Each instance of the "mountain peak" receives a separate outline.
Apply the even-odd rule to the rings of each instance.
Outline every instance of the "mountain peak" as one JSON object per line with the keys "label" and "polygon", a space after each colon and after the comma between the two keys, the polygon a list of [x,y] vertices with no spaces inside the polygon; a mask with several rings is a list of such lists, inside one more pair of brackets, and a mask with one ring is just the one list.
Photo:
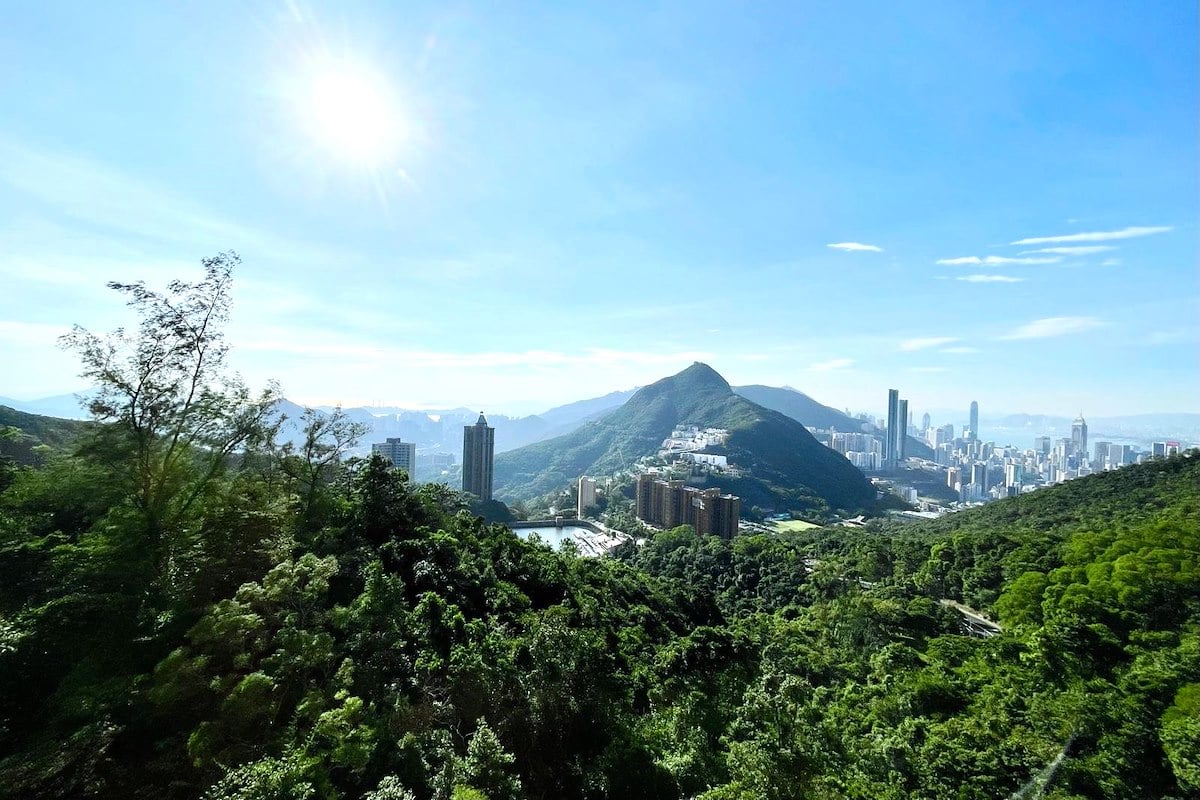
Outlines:
{"label": "mountain peak", "polygon": [[724,394],[731,394],[733,390],[728,382],[716,371],[708,365],[702,362],[696,361],[690,366],[675,375],[660,381],[681,384],[694,391],[718,391]]}

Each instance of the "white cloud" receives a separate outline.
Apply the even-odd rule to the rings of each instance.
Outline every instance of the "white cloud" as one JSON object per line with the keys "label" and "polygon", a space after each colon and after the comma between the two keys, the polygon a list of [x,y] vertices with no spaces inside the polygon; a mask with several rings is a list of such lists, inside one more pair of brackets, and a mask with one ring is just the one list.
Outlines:
{"label": "white cloud", "polygon": [[1150,226],[1144,227],[1132,226],[1113,231],[1091,232],[1054,236],[1025,238],[1012,242],[1013,245],[1032,245],[1077,242],[1090,242],[1120,240],[1170,232],[1173,228],[1169,226]]}
{"label": "white cloud", "polygon": [[959,355],[974,354],[979,352],[978,348],[967,346],[955,346],[941,349],[941,353]]}
{"label": "white cloud", "polygon": [[809,366],[810,371],[822,372],[848,368],[856,362],[849,358],[839,358],[828,361],[815,363]]}
{"label": "white cloud", "polygon": [[1121,259],[1117,258],[1107,258],[1101,262],[1101,266],[1109,267],[1122,265]]}
{"label": "white cloud", "polygon": [[1036,339],[1054,337],[1085,332],[1103,326],[1103,322],[1093,317],[1053,317],[1035,320],[1020,326],[1010,333],[998,338],[1005,340]]}
{"label": "white cloud", "polygon": [[914,338],[905,340],[900,343],[900,349],[904,351],[915,351],[950,344],[959,340],[957,337],[927,337],[923,338]]}
{"label": "white cloud", "polygon": [[1036,264],[1049,264],[1061,262],[1061,257],[1015,257],[989,256],[982,258],[975,256],[939,259],[936,263],[940,265],[994,265],[1017,264],[1031,265]]}
{"label": "white cloud", "polygon": [[957,276],[955,280],[977,283],[1011,283],[1022,282],[1026,278],[994,274],[972,274],[963,276]]}
{"label": "white cloud", "polygon": [[1030,253],[1044,253],[1071,256],[1078,256],[1089,255],[1113,250],[1115,247],[1108,245],[1093,245],[1089,246],[1064,246],[1044,248],[1026,251],[1021,254]]}
{"label": "white cloud", "polygon": [[847,252],[882,252],[882,248],[874,245],[866,244],[855,242],[844,242],[828,244],[827,247]]}
{"label": "white cloud", "polygon": [[16,346],[28,346],[34,342],[50,344],[54,344],[58,337],[71,331],[69,326],[28,322],[13,320],[0,320],[0,340]]}
{"label": "white cloud", "polygon": [[1195,341],[1198,337],[1196,331],[1179,328],[1171,330],[1163,330],[1151,332],[1143,341],[1144,344],[1151,345],[1164,345]]}
{"label": "white cloud", "polygon": [[359,361],[378,364],[400,369],[445,368],[559,367],[563,366],[601,368],[617,365],[668,366],[695,361],[713,361],[714,354],[707,352],[644,352],[594,348],[575,353],[547,350],[460,352],[392,348],[351,339],[333,340],[328,337],[317,339],[297,337],[294,330],[260,331],[261,338],[239,342],[238,351],[296,355],[308,358],[327,358],[339,361]]}

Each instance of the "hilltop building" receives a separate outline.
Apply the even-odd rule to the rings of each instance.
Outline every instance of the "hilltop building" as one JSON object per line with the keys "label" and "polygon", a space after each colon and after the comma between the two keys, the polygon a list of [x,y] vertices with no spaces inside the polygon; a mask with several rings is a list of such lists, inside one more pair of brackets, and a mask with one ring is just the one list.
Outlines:
{"label": "hilltop building", "polygon": [[664,480],[653,474],[643,474],[638,477],[636,496],[636,514],[639,519],[662,528],[670,528],[685,524],[692,525],[699,534],[714,535],[728,539],[737,534],[741,502],[739,497],[729,494],[722,494],[719,488],[704,489],[688,486],[681,480]]}
{"label": "hilltop building", "polygon": [[388,437],[385,442],[372,444],[372,452],[377,453],[386,459],[396,468],[404,469],[408,474],[410,478],[415,474],[416,466],[416,444],[405,442],[398,438]]}
{"label": "hilltop building", "polygon": [[494,439],[495,429],[488,426],[485,416],[481,411],[477,422],[470,426],[464,426],[462,482],[463,491],[473,494],[485,500],[491,500],[493,491]]}

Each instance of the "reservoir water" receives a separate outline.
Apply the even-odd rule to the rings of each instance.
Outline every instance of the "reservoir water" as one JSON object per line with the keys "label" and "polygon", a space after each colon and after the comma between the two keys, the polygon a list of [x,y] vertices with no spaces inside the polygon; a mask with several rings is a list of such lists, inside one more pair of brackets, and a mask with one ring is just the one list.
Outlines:
{"label": "reservoir water", "polygon": [[573,541],[582,555],[595,556],[602,555],[622,540],[616,537],[578,526],[566,525],[559,527],[549,526],[523,527],[515,529],[515,533],[529,540],[536,536],[557,551],[565,541]]}

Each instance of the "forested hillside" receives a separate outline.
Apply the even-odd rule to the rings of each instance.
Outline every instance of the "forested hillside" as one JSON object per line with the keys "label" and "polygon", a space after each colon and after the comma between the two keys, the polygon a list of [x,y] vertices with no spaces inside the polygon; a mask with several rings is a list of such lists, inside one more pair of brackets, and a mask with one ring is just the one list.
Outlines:
{"label": "forested hillside", "polygon": [[[444,485],[414,487],[380,461],[340,460],[355,431],[344,417],[313,415],[300,445],[272,444],[274,393],[254,395],[222,372],[220,329],[192,323],[225,315],[233,258],[206,261],[206,279],[158,295],[137,284],[120,287],[143,317],[141,345],[125,359],[94,361],[104,339],[78,329],[73,338],[88,377],[101,387],[97,426],[72,451],[36,468],[5,464],[0,493],[0,798],[503,800],[519,798],[1007,798],[1188,798],[1200,794],[1200,457],[1183,456],[1083,479],[931,523],[718,539],[677,528],[598,560],[557,553],[478,520]],[[940,600],[967,600],[998,616],[1004,632],[986,639],[963,635],[961,617]]]}
{"label": "forested hillside", "polygon": [[21,412],[0,404],[0,460],[7,459],[26,465],[43,462],[51,451],[63,449],[74,444],[88,427],[88,423]]}

